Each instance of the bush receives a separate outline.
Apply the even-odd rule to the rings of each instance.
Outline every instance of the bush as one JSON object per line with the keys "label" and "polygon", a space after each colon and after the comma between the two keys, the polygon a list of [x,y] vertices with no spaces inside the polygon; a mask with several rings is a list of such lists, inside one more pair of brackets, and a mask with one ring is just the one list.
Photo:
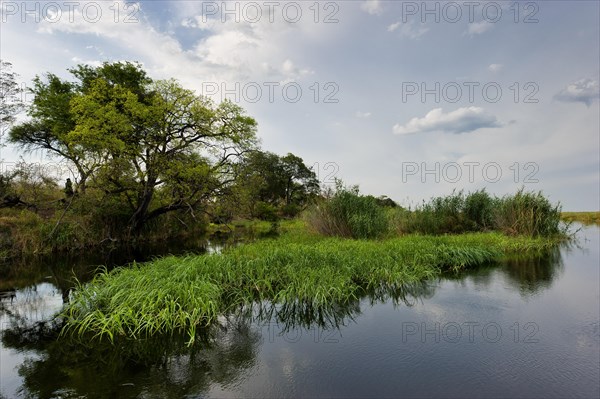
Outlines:
{"label": "bush", "polygon": [[281,208],[281,212],[284,217],[293,218],[297,216],[302,210],[301,206],[291,203],[292,204],[287,204],[282,206]]}
{"label": "bush", "polygon": [[371,196],[360,196],[357,187],[345,188],[339,183],[336,191],[331,198],[317,205],[309,212],[308,223],[315,230],[321,234],[329,236],[336,236],[358,238],[374,238],[382,236],[388,229],[388,221],[384,208],[380,206],[375,198]]}
{"label": "bush", "polygon": [[214,206],[212,210],[212,214],[210,218],[210,223],[221,224],[226,224],[231,222],[234,218],[233,211],[229,208],[225,206],[219,204]]}
{"label": "bush", "polygon": [[278,220],[277,210],[275,206],[272,205],[265,202],[257,202],[254,209],[254,216],[261,220],[269,221],[274,222]]}
{"label": "bush", "polygon": [[411,233],[415,232],[425,234],[431,234],[436,235],[450,233],[459,233],[476,230],[473,225],[474,223],[468,219],[464,212],[465,204],[465,199],[462,192],[454,193],[445,197],[439,197],[433,198],[429,203],[424,203],[412,212],[401,212],[396,215],[395,220],[396,230],[400,233]]}

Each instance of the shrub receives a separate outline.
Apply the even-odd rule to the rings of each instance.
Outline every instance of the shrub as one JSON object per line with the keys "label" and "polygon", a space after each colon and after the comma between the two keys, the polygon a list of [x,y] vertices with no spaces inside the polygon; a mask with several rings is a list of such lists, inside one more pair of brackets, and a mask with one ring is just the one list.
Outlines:
{"label": "shrub", "polygon": [[436,197],[416,208],[413,212],[401,213],[401,219],[397,218],[395,222],[397,225],[396,229],[403,233],[407,233],[416,232],[424,234],[435,234],[458,233],[475,230],[473,224],[463,212],[465,205],[465,199],[462,192],[454,193],[445,197]]}
{"label": "shrub", "polygon": [[282,206],[281,208],[281,212],[284,217],[293,218],[297,216],[302,210],[301,206],[291,203],[292,204],[287,204]]}
{"label": "shrub", "polygon": [[219,204],[213,207],[212,212],[210,219],[210,223],[220,224],[224,224],[229,223],[233,220],[234,216],[233,211],[229,208],[225,206]]}
{"label": "shrub", "polygon": [[261,220],[269,221],[274,222],[278,220],[277,210],[275,206],[265,202],[257,202],[254,209],[254,216]]}
{"label": "shrub", "polygon": [[466,217],[473,225],[474,230],[480,230],[478,231],[487,230],[493,228],[494,220],[494,209],[498,201],[490,196],[485,190],[480,190],[472,193],[468,194],[464,201],[464,207],[463,211]]}

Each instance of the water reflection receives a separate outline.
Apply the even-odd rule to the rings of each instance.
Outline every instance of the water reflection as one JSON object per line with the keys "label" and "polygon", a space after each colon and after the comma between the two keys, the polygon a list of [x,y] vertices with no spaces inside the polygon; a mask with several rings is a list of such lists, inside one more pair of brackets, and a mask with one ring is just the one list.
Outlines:
{"label": "water reflection", "polygon": [[[260,337],[248,324],[230,324],[225,328],[216,328],[211,332],[212,338],[190,349],[185,347],[183,337],[166,337],[139,342],[118,342],[114,345],[99,343],[87,346],[65,340],[49,339],[43,349],[44,357],[26,359],[17,369],[22,381],[20,391],[25,397],[55,398],[60,391],[60,397],[137,397],[178,398],[188,392],[205,392],[212,383],[228,384],[237,379],[241,372],[253,366]],[[4,339],[6,345],[15,344]]]}
{"label": "water reflection", "polygon": [[[19,393],[27,397],[68,397],[82,395],[93,397],[177,397],[190,392],[205,392],[214,382],[226,387],[235,383],[243,373],[253,367],[260,344],[273,334],[280,336],[299,329],[328,331],[342,328],[353,322],[361,313],[361,305],[390,300],[397,304],[412,305],[420,296],[429,297],[433,294],[430,284],[422,283],[407,286],[381,287],[354,301],[317,306],[307,302],[276,304],[265,302],[245,306],[221,318],[218,323],[198,331],[197,344],[190,348],[185,347],[185,336],[158,337],[140,341],[118,341],[114,344],[94,340],[93,344],[60,337],[61,321],[51,316],[60,308],[62,297],[59,289],[48,290],[50,284],[44,283],[37,286],[19,290],[15,302],[3,301],[2,313],[8,320],[2,333],[3,347],[41,355],[28,357],[17,368],[22,381]],[[41,312],[44,304],[53,304],[53,311]]]}
{"label": "water reflection", "polygon": [[533,257],[523,257],[509,260],[503,264],[502,270],[516,289],[518,289],[522,296],[526,296],[533,295],[550,288],[552,284],[564,271],[564,263],[562,254],[560,248],[555,248]]}
{"label": "water reflection", "polygon": [[496,282],[499,275],[524,297],[535,295],[551,287],[564,271],[564,255],[573,245],[569,243],[565,243],[560,246],[546,250],[531,256],[515,256],[510,259],[501,262],[458,273],[446,273],[441,280],[454,280],[464,285],[469,281],[473,281],[477,286],[485,288],[491,286]]}
{"label": "water reflection", "polygon": [[[2,294],[0,298],[0,320],[2,324],[2,362],[9,358],[18,359],[15,376],[4,366],[2,380],[12,382],[14,389],[3,387],[3,394],[45,398],[56,397],[125,397],[164,398],[211,394],[216,385],[233,392],[256,370],[261,358],[261,348],[270,343],[273,337],[307,330],[341,331],[356,323],[377,304],[392,304],[394,308],[409,308],[432,299],[440,286],[439,282],[421,282],[405,285],[373,287],[352,301],[318,306],[304,302],[281,304],[262,302],[242,307],[220,318],[219,322],[198,332],[197,344],[189,348],[185,346],[186,337],[174,336],[160,337],[139,341],[119,341],[114,344],[78,342],[58,336],[63,324],[52,316],[60,309],[73,283],[73,276],[84,281],[92,275],[94,268],[56,262],[46,264],[23,273],[9,270],[8,279],[2,281]],[[516,258],[498,265],[491,265],[457,275],[448,275],[441,278],[463,284],[473,280],[478,287],[490,287],[501,277],[522,297],[527,297],[550,289],[564,271],[563,253],[556,249],[530,258]],[[25,275],[39,283],[27,285]]]}

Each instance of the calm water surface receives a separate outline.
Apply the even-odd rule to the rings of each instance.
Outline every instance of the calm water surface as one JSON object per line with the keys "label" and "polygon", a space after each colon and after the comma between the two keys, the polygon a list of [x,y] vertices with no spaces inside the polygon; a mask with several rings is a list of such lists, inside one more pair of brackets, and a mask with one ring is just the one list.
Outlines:
{"label": "calm water surface", "polygon": [[535,259],[513,261],[408,287],[400,287],[394,292],[374,292],[353,303],[315,310],[297,303],[284,307],[263,303],[222,318],[219,325],[205,332],[204,345],[189,351],[176,336],[136,344],[119,343],[117,348],[102,345],[86,346],[55,340],[59,326],[47,322],[61,307],[71,284],[72,272],[84,279],[91,275],[90,261],[43,265],[15,278],[9,271],[1,283],[0,316],[3,343],[0,352],[0,390],[2,397],[74,398],[135,397],[146,398],[269,397],[600,397],[600,256],[600,227],[583,227],[576,246],[565,247]]}

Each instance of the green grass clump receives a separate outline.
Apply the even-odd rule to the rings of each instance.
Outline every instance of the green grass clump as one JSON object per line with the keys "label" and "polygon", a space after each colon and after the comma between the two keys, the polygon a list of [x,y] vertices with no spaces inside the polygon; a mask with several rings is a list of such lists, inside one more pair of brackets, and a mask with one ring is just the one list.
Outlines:
{"label": "green grass clump", "polygon": [[600,212],[561,212],[561,219],[567,222],[578,222],[582,223],[586,225],[595,224],[600,224]]}
{"label": "green grass clump", "polygon": [[497,229],[506,233],[515,235],[520,234],[531,236],[539,236],[550,237],[562,234],[560,214],[561,210],[560,205],[554,205],[545,197],[539,191],[538,193],[526,192],[522,189],[514,195],[501,198],[496,206],[495,219],[494,221]]}
{"label": "green grass clump", "polygon": [[308,213],[308,222],[312,229],[325,236],[334,236],[354,238],[375,238],[380,237],[388,231],[388,221],[385,210],[374,197],[360,195],[357,187],[345,188],[340,181],[338,183],[336,191],[332,197],[314,206]]}
{"label": "green grass clump", "polygon": [[218,317],[244,305],[267,300],[276,303],[307,303],[316,308],[322,305],[352,301],[369,291],[379,291],[422,281],[448,271],[455,271],[496,261],[508,253],[537,250],[553,244],[549,240],[521,237],[513,238],[497,233],[483,233],[436,237],[415,235],[378,241],[322,237],[307,233],[305,229],[293,228],[279,238],[260,241],[230,249],[223,254],[182,257],[167,257],[148,263],[101,273],[91,282],[74,291],[72,300],[62,313],[66,323],[65,331],[79,336],[115,339],[121,337],[138,339],[158,334],[187,333],[190,344],[194,341],[197,327],[210,325]]}

